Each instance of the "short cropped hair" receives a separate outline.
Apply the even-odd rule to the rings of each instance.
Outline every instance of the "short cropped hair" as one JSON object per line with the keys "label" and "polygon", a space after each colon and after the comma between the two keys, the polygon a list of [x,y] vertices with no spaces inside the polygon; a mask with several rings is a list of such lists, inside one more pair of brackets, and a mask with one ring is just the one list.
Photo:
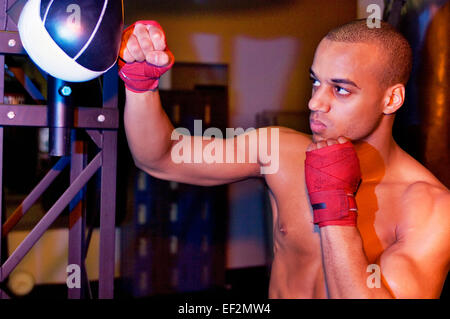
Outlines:
{"label": "short cropped hair", "polygon": [[388,87],[399,83],[406,85],[410,77],[412,66],[412,50],[407,40],[403,35],[387,22],[379,21],[381,27],[369,28],[366,19],[359,19],[333,29],[325,36],[326,39],[337,42],[360,43],[369,43],[377,45],[385,55],[383,68],[381,70],[381,77],[380,81],[381,86]]}

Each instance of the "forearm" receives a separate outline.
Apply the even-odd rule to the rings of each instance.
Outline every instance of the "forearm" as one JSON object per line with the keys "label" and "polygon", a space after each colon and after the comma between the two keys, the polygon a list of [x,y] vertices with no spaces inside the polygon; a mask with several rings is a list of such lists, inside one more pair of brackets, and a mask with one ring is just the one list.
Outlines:
{"label": "forearm", "polygon": [[144,93],[136,93],[126,90],[126,99],[124,117],[125,130],[129,146],[137,166],[153,167],[162,159],[169,154],[172,144],[171,136],[174,129],[167,115],[162,108],[158,91],[153,92],[151,91]]}
{"label": "forearm", "polygon": [[381,284],[379,288],[370,288],[367,284],[367,280],[370,274],[367,271],[369,264],[363,250],[362,241],[361,237],[356,227],[338,226],[327,226],[320,229],[321,242],[324,265],[327,285],[330,298],[375,299],[393,298],[389,291],[380,278]]}

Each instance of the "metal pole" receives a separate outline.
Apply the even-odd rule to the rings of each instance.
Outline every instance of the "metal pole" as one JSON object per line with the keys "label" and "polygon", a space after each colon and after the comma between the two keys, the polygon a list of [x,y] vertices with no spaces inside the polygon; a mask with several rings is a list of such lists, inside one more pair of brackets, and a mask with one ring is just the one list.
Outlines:
{"label": "metal pole", "polygon": [[[4,224],[3,223],[5,218],[3,210],[3,157],[4,128],[0,126],[0,183],[1,187],[0,188],[0,223]],[[1,278],[3,278],[2,271],[2,267],[3,263],[6,259],[7,249],[7,244],[6,240],[3,240],[2,230],[0,226],[0,280],[0,281],[4,281]],[[0,103],[3,103],[4,97],[4,76],[5,56],[0,54]],[[7,299],[8,295],[4,291],[0,289],[0,299]]]}
{"label": "metal pole", "polygon": [[74,112],[72,104],[72,89],[68,83],[60,79],[48,75],[47,79],[48,93],[48,113],[49,141],[49,154],[53,156],[66,156],[70,154],[71,129],[74,125]]}
{"label": "metal pole", "polygon": [[[102,153],[103,163],[101,173],[100,226],[100,249],[99,272],[99,299],[112,299],[114,296],[114,280],[115,258],[115,225],[116,203],[116,182],[117,160],[117,130],[103,130],[103,148]],[[117,98],[118,86],[117,67],[114,67],[104,75],[103,96],[103,100],[104,108],[113,108],[117,109],[118,105],[118,96]]]}
{"label": "metal pole", "polygon": [[[69,248],[68,263],[78,265],[80,269],[84,269],[85,234],[85,227],[86,207],[85,203],[86,187],[81,190],[70,204],[69,227]],[[80,175],[84,168],[86,160],[86,146],[84,142],[77,137],[77,131],[73,128],[71,142],[72,146],[71,165],[70,178],[71,184]],[[84,289],[85,283],[82,279],[80,288],[69,288],[68,295],[69,299],[79,299],[84,297]]]}
{"label": "metal pole", "polygon": [[5,222],[2,227],[2,237],[6,237],[11,230],[21,219],[41,196],[58,176],[61,172],[67,165],[69,161],[68,157],[62,157],[38,184],[32,191],[23,201],[9,218]]}

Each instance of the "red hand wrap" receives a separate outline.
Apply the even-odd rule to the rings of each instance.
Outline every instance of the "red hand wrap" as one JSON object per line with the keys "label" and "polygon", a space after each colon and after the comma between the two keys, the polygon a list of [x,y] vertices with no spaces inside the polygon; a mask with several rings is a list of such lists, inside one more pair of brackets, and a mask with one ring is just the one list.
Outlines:
{"label": "red hand wrap", "polygon": [[[145,61],[141,62],[126,63],[120,56],[118,61],[119,69],[119,76],[124,82],[126,87],[130,90],[137,93],[148,92],[146,91],[155,90],[158,86],[160,77],[172,67],[174,63],[174,59],[166,44],[165,52],[169,55],[170,61],[168,65],[161,67],[151,64]],[[136,24],[152,25],[160,29],[164,33],[160,25],[154,21],[139,21],[124,30],[122,37],[122,47],[125,46],[123,42],[128,40],[129,36],[133,33]]]}
{"label": "red hand wrap", "polygon": [[361,178],[359,162],[356,152],[351,142],[342,144],[338,144],[311,151],[306,153],[305,168],[305,178],[311,204],[314,211],[314,223],[322,227],[330,225],[352,226],[356,226],[357,210],[356,202],[354,197]]}

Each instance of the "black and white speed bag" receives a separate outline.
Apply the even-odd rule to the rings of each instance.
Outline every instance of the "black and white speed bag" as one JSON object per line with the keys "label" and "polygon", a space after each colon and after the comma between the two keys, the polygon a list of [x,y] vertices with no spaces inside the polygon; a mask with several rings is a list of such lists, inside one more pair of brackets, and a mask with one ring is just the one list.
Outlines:
{"label": "black and white speed bag", "polygon": [[18,24],[19,33],[24,47],[31,59],[42,69],[54,77],[71,82],[81,82],[93,79],[108,71],[115,63],[118,57],[123,26],[123,7],[122,0],[28,0],[21,13]]}

